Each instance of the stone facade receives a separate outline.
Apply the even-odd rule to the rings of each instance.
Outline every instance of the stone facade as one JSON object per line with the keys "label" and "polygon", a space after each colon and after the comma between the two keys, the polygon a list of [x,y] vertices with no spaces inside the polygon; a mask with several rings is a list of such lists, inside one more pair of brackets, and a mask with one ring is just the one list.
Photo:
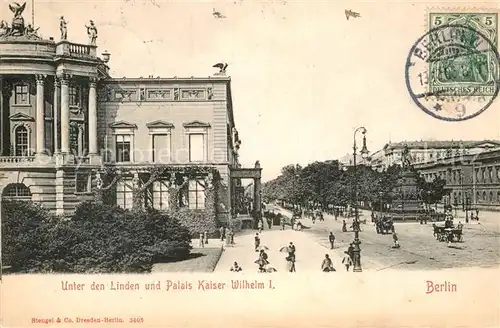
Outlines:
{"label": "stone facade", "polygon": [[[114,197],[117,205],[126,204],[129,190],[137,182],[140,186],[151,182],[146,174],[153,167],[161,167],[164,172],[175,172],[174,176],[198,180],[192,174],[200,167],[200,186],[206,179],[209,169],[216,169],[220,179],[214,199],[217,217],[222,221],[230,218],[234,201],[231,193],[242,183],[231,177],[232,170],[241,168],[238,159],[238,150],[241,143],[235,125],[232,106],[230,78],[223,75],[203,78],[126,78],[114,79],[109,76],[109,54],[105,53],[102,59],[97,56],[97,46],[77,44],[64,40],[58,42],[23,36],[0,37],[0,87],[2,91],[0,102],[0,190],[3,198],[30,197],[56,213],[62,215],[71,213],[79,202],[94,199],[96,189],[101,183],[99,174],[113,169],[131,177],[130,184],[117,182],[113,189],[116,195],[120,195],[120,188],[125,188],[122,195]],[[166,191],[158,184],[153,183],[148,191],[151,205],[166,204],[151,198],[164,196],[176,185],[169,182],[173,173],[157,179],[165,185]],[[203,190],[192,190],[185,183],[187,190],[183,201],[192,210],[192,203],[203,197]]]}
{"label": "stone facade", "polygon": [[438,161],[427,163],[416,164],[415,167],[428,182],[438,178],[446,179],[446,186],[450,191],[450,199],[443,201],[455,205],[462,206],[466,204],[484,210],[500,210],[500,150],[491,150],[475,154],[456,157],[445,158]]}

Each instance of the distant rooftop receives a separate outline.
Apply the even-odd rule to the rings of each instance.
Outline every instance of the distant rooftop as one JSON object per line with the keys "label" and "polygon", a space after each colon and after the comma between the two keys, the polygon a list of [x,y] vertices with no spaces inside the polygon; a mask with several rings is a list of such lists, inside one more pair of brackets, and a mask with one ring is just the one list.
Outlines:
{"label": "distant rooftop", "polygon": [[426,141],[423,140],[419,141],[405,141],[394,143],[389,143],[384,146],[384,149],[402,149],[406,145],[411,149],[424,149],[435,148],[439,149],[446,148],[469,148],[483,144],[490,143],[496,146],[500,146],[500,141],[496,140],[480,140],[482,141],[474,140],[439,140],[441,141],[434,140],[430,140]]}

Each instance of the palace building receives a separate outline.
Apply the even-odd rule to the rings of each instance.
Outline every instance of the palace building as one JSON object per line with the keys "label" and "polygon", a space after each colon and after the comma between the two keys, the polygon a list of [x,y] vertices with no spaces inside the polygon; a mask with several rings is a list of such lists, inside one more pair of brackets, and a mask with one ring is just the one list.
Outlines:
{"label": "palace building", "polygon": [[[150,76],[146,78],[114,78],[109,75],[110,53],[104,52],[101,58],[97,55],[96,34],[89,33],[89,44],[77,44],[66,40],[66,28],[61,16],[61,41],[42,39],[30,25],[25,25],[21,15],[16,12],[11,26],[3,21],[0,26],[0,87],[2,91],[0,102],[0,191],[3,199],[30,199],[61,215],[71,214],[79,203],[100,196],[105,200],[122,207],[146,206],[212,222],[204,227],[214,230],[214,222],[226,222],[234,213],[235,192],[241,185],[240,178],[254,178],[256,194],[260,195],[261,168],[257,162],[254,168],[242,168],[238,159],[238,151],[241,143],[234,120],[231,93],[231,79],[225,75],[225,67],[212,77],[164,78]],[[260,197],[255,203],[260,209]]]}

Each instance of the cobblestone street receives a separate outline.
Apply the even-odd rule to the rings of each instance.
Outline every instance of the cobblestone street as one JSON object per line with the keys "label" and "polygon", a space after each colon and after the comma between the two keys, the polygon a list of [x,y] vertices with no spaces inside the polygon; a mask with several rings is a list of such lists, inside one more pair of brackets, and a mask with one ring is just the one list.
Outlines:
{"label": "cobblestone street", "polygon": [[[367,223],[361,226],[360,236],[362,255],[362,266],[364,270],[409,269],[416,270],[453,268],[460,267],[486,267],[497,266],[500,262],[500,234],[497,213],[483,213],[484,220],[481,224],[471,223],[464,225],[464,241],[460,243],[452,243],[450,248],[446,242],[438,242],[433,235],[432,224],[423,225],[413,222],[395,223],[395,228],[398,235],[401,248],[397,249],[392,248],[393,243],[392,235],[376,234],[375,226],[371,223],[370,212],[362,211],[360,221],[366,218]],[[354,233],[350,231],[345,233],[341,232],[343,218],[339,217],[337,221],[330,215],[325,215],[325,221],[320,223],[317,219],[314,225],[310,219],[302,219],[303,223],[310,228],[303,232],[322,246],[329,247],[328,234],[331,230],[336,237],[335,253],[340,257],[354,238]],[[290,215],[289,211],[278,209],[286,215]],[[345,219],[349,227],[353,219]]]}

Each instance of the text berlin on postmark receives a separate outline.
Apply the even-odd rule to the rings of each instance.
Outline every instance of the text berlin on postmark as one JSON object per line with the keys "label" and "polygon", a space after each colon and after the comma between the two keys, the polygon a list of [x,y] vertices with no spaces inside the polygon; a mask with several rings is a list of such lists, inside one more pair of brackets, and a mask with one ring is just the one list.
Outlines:
{"label": "text berlin on postmark", "polygon": [[433,117],[448,121],[460,121],[472,118],[483,112],[492,104],[499,92],[499,75],[500,57],[498,51],[498,13],[429,13],[429,29],[427,33],[418,39],[411,49],[407,58],[405,75],[407,87],[410,94],[417,106]]}

